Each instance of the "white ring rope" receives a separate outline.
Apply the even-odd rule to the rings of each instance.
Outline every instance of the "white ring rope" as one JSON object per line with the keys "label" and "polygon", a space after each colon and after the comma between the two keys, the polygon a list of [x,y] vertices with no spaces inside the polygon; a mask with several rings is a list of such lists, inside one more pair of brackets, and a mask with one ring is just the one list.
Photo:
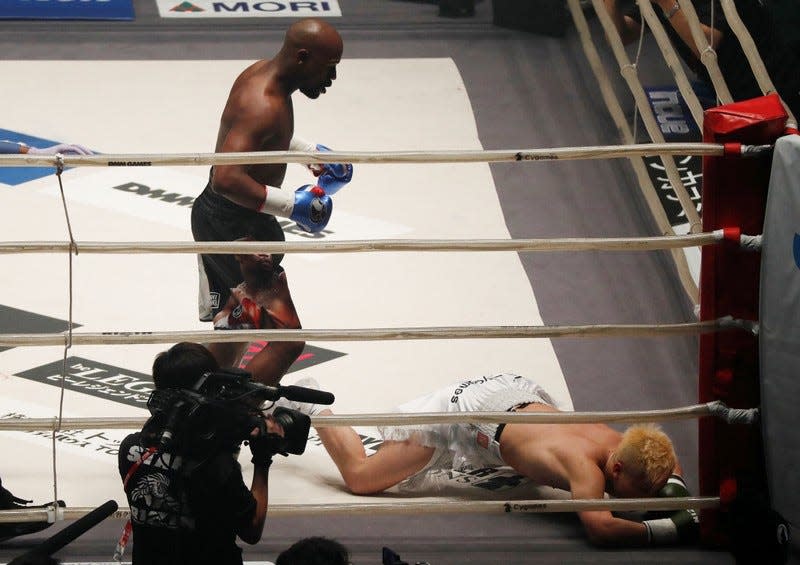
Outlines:
{"label": "white ring rope", "polygon": [[317,241],[277,242],[248,241],[180,242],[80,242],[42,241],[38,242],[24,241],[0,243],[0,254],[23,253],[46,253],[61,252],[122,254],[127,253],[201,253],[206,254],[295,253],[368,252],[392,251],[396,252],[417,251],[513,251],[521,252],[538,251],[644,251],[703,246],[718,243],[725,239],[723,229],[707,233],[651,237],[615,238],[492,239],[436,239]]}
{"label": "white ring rope", "polygon": [[725,317],[714,320],[671,324],[630,324],[543,326],[483,326],[343,329],[279,329],[241,330],[145,331],[83,332],[28,334],[0,334],[0,346],[46,346],[63,345],[68,338],[72,345],[124,345],[174,343],[184,341],[237,343],[249,341],[351,341],[494,338],[612,337],[651,336],[694,334],[733,329],[743,329],[756,332],[752,322]]}
{"label": "white ring rope", "polygon": [[[600,159],[655,155],[682,155],[723,156],[732,151],[723,144],[689,144],[660,143],[635,145],[499,151],[377,152],[346,153],[259,152],[214,154],[154,154],[63,156],[0,155],[0,166],[55,166],[59,173],[67,166],[129,166],[348,162],[353,163],[453,163]],[[162,343],[182,340],[223,342],[265,339],[272,341],[463,338],[474,337],[534,337],[685,334],[723,329],[727,324],[719,320],[705,322],[664,325],[569,326],[543,327],[398,328],[355,330],[279,330],[236,331],[75,333],[71,330],[58,334],[0,334],[0,345],[64,345]],[[327,513],[398,513],[488,511],[573,512],[588,509],[644,508],[649,504],[679,503],[679,499],[640,499],[631,501],[586,500],[542,501],[429,503],[285,506],[271,505],[270,514]],[[591,241],[587,239],[555,242],[551,240],[446,242],[385,242],[380,250],[411,250],[410,245],[441,247],[465,246],[458,250],[521,250],[520,245],[533,246],[536,250],[575,249],[628,249],[665,249],[714,243],[722,238],[716,234],[697,234],[692,240],[675,236],[669,246],[663,238],[644,238]],[[68,244],[55,242],[5,244],[2,253],[71,251],[128,253],[134,251],[173,252],[198,252],[198,245],[157,242],[150,244],[110,243],[91,243],[79,246],[73,240]],[[0,429],[29,430],[28,425],[38,425],[53,430],[54,447],[57,432],[76,424],[81,430],[96,425],[105,429],[116,428],[120,423],[137,428],[143,424],[143,419],[64,419],[61,414],[55,419],[17,419],[0,422]],[[54,506],[43,510],[0,511],[0,522],[63,520],[75,511],[81,516],[91,509],[62,509]],[[315,425],[378,425],[397,422],[398,414],[375,414],[371,415],[315,417]],[[635,421],[678,418],[677,414],[656,416],[650,413],[600,414],[555,413],[558,422],[582,417],[599,418],[631,418]],[[479,421],[518,421],[520,416],[550,417],[554,414],[472,413],[470,417]],[[399,425],[429,423],[455,414],[406,414]],[[340,242],[337,251],[379,251],[375,242]],[[708,404],[678,410],[681,418],[713,414]],[[703,504],[718,506],[719,498],[685,499],[682,508],[699,508]],[[233,247],[229,241],[215,253],[230,253]],[[761,151],[747,146],[740,154],[751,155]],[[336,243],[327,242],[318,249],[335,250]],[[254,252],[265,252],[265,245],[255,241]],[[129,510],[116,512],[117,517],[129,516]],[[204,244],[223,245],[219,241]]]}
{"label": "white ring rope", "polygon": [[[517,513],[562,513],[590,510],[632,511],[639,510],[656,510],[671,511],[689,509],[717,508],[720,504],[720,497],[674,497],[668,498],[610,499],[565,499],[460,501],[412,502],[402,501],[362,503],[318,504],[287,504],[269,503],[268,516],[292,516],[354,514],[435,514],[482,513],[494,514]],[[59,520],[77,520],[95,508],[89,507],[58,508],[56,514],[50,509],[12,510],[0,511],[0,523],[25,522],[53,522],[56,515]],[[127,519],[131,516],[128,508],[121,508],[110,515],[110,519]]]}
{"label": "white ring rope", "polygon": [[[310,164],[341,163],[432,163],[515,162],[623,158],[635,156],[674,155],[722,156],[726,154],[726,146],[722,144],[700,143],[647,143],[641,144],[533,149],[412,151],[390,152],[349,152],[345,151],[313,152],[280,151],[225,153],[134,154],[58,155],[0,154],[0,166],[55,166],[60,163],[67,167],[90,166],[109,167],[227,165],[294,163]],[[741,154],[751,154],[749,149]]]}
{"label": "white ring rope", "polygon": [[[487,412],[447,413],[399,413],[319,415],[310,417],[314,427],[361,426],[392,426],[471,423],[507,423],[548,424],[591,423],[632,423],[673,421],[712,416],[725,420],[728,424],[754,424],[758,417],[758,409],[731,409],[719,400],[708,403],[670,409],[638,411],[573,412]],[[146,421],[144,417],[90,417],[86,418],[64,418],[59,422],[58,418],[19,418],[0,420],[0,431],[12,431],[25,432],[47,430],[124,429],[140,429]]]}

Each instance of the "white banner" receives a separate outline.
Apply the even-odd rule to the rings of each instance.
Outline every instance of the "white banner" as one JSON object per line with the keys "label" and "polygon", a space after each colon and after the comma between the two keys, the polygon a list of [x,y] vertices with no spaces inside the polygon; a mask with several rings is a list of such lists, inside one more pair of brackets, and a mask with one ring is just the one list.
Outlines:
{"label": "white banner", "polygon": [[342,13],[337,0],[309,0],[305,1],[271,0],[156,0],[161,17],[205,18],[244,17],[340,17]]}

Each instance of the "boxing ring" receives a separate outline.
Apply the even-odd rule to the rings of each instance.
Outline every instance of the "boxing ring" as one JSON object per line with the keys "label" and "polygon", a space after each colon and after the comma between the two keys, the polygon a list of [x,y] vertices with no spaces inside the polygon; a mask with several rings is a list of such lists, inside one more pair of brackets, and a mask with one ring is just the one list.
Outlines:
{"label": "boxing ring", "polygon": [[[135,330],[126,324],[124,312],[109,312],[108,325],[104,326],[95,319],[89,325],[94,331],[73,330],[74,323],[71,314],[66,321],[69,331],[46,334],[9,334],[0,336],[0,347],[40,346],[53,357],[62,347],[65,358],[73,347],[89,348],[93,355],[104,346],[112,345],[145,346],[170,343],[184,339],[238,341],[244,338],[258,340],[289,340],[304,339],[310,342],[330,343],[375,341],[377,346],[382,348],[375,365],[391,367],[387,362],[393,358],[388,349],[395,347],[401,351],[400,355],[421,354],[424,343],[434,339],[448,343],[456,341],[448,355],[450,359],[464,359],[459,366],[454,366],[445,378],[452,381],[452,375],[462,376],[476,372],[467,361],[474,361],[476,354],[470,350],[479,342],[489,342],[484,351],[488,351],[494,343],[504,343],[508,340],[526,344],[515,351],[511,358],[502,356],[503,365],[519,363],[527,369],[558,376],[557,361],[542,358],[533,363],[529,360],[531,338],[554,338],[569,336],[596,337],[615,335],[638,335],[657,336],[702,333],[714,341],[719,336],[730,336],[750,343],[757,328],[751,323],[757,317],[748,312],[736,312],[735,317],[727,317],[730,312],[723,306],[717,305],[701,314],[701,322],[688,322],[684,324],[659,324],[628,326],[595,325],[544,327],[538,324],[534,300],[532,308],[520,312],[510,308],[488,316],[477,316],[479,324],[467,326],[437,325],[412,325],[404,327],[381,327],[387,319],[403,318],[390,306],[372,316],[364,316],[367,329],[343,328],[336,330],[303,330],[283,332],[258,331],[237,333],[204,332],[199,330],[186,331],[182,328],[165,331],[153,331],[154,326],[172,328],[182,325],[161,312],[149,319],[137,312],[134,320]],[[197,244],[186,242],[131,242],[88,240],[78,236],[66,243],[50,225],[60,218],[59,213],[48,209],[44,213],[43,230],[52,239],[48,241],[6,242],[0,247],[0,253],[19,255],[25,268],[35,268],[39,254],[70,253],[70,272],[74,262],[80,263],[75,270],[79,273],[88,260],[94,266],[93,254],[121,255],[136,254],[173,255],[185,258],[196,252],[220,253],[238,251],[283,252],[291,255],[309,255],[309,273],[322,266],[315,255],[347,256],[362,253],[375,253],[374,258],[381,270],[386,269],[389,277],[397,277],[402,271],[391,266],[395,254],[382,252],[414,252],[415,261],[423,261],[421,270],[433,268],[433,261],[441,260],[464,276],[462,252],[480,252],[478,256],[493,265],[494,257],[509,253],[541,251],[632,250],[682,249],[691,246],[715,246],[723,256],[738,255],[738,244],[750,249],[757,248],[756,239],[740,233],[759,236],[760,230],[735,229],[742,224],[728,217],[712,226],[703,225],[702,234],[698,226],[693,227],[694,233],[684,236],[671,236],[656,238],[619,238],[600,240],[540,240],[510,241],[502,238],[478,240],[465,238],[474,236],[474,231],[481,233],[483,225],[467,224],[447,232],[446,238],[464,238],[458,239],[434,238],[411,240],[390,239],[382,240],[352,239],[337,241],[300,241],[281,244],[243,244],[239,243]],[[363,499],[353,503],[321,504],[306,504],[302,505],[280,502],[271,505],[270,514],[280,515],[355,512],[373,513],[460,512],[468,511],[505,513],[510,511],[531,512],[570,512],[586,508],[632,509],[716,508],[725,501],[726,492],[720,499],[720,483],[715,465],[706,468],[705,483],[701,488],[702,496],[684,500],[644,499],[636,501],[589,501],[559,500],[560,494],[548,489],[523,489],[520,493],[510,492],[502,500],[443,501],[438,499],[410,503],[391,499],[387,502],[368,502]],[[535,167],[535,162],[573,158],[629,158],[647,154],[685,154],[689,152],[707,156],[710,162],[724,163],[727,167],[739,149],[727,143],[727,138],[725,143],[712,142],[679,147],[668,144],[643,144],[618,147],[529,150],[513,150],[501,152],[421,151],[395,153],[392,157],[384,153],[358,154],[338,151],[326,157],[327,162],[333,159],[368,164],[383,163],[391,166],[392,171],[400,171],[403,167],[416,163],[460,163],[519,162],[520,166]],[[238,159],[243,163],[258,158],[269,158],[279,162],[306,163],[318,158],[314,155],[284,153],[272,155],[255,154],[214,156],[206,154],[172,155],[145,153],[122,154],[118,153],[89,157],[60,157],[49,160],[35,160],[31,158],[0,157],[0,165],[48,165],[75,169],[65,172],[65,185],[68,189],[73,181],[68,175],[99,167],[108,167],[110,163],[130,163],[132,167],[141,167],[148,163],[145,175],[150,174],[150,166],[177,166],[216,162],[234,162],[227,159]],[[0,421],[0,428],[3,434],[37,430],[52,438],[54,466],[58,460],[59,472],[80,473],[80,467],[68,462],[65,467],[60,466],[68,457],[56,456],[57,434],[73,429],[92,430],[135,429],[143,422],[140,409],[123,407],[118,411],[130,414],[128,418],[114,417],[98,419],[92,414],[81,418],[63,417],[39,417],[41,410],[32,410],[34,416]],[[622,422],[639,421],[664,421],[673,418],[697,418],[716,414],[740,421],[722,404],[715,403],[716,391],[701,392],[701,404],[674,411],[656,411],[617,414],[583,413],[564,414],[565,420]],[[295,275],[296,270],[292,267],[289,271],[291,289],[299,283],[302,289],[294,296],[305,327],[320,328],[334,320],[342,320],[342,313],[329,306],[307,312],[305,304],[314,303],[312,291],[302,287],[304,274]],[[101,503],[101,498],[88,504],[58,509],[0,514],[0,521],[40,520],[55,520],[76,518],[84,513],[95,503]],[[336,425],[375,426],[381,423],[412,423],[399,415],[385,413],[380,415],[357,414],[315,420],[315,425]],[[324,389],[333,388],[341,402],[333,406],[339,411],[356,411],[361,407],[356,398],[327,385],[335,383],[332,367],[316,367]],[[283,472],[277,467],[277,481],[285,480],[287,485],[295,487],[299,484],[292,476],[303,473],[304,457],[287,460]],[[777,132],[773,126],[768,136],[746,141],[745,154],[751,153],[755,160],[763,163],[763,155],[759,156],[759,146],[771,147]],[[132,364],[145,374],[154,352],[164,348],[143,347],[136,352],[146,352]],[[419,390],[431,388],[430,382],[420,378],[395,389],[403,391],[408,384],[408,396],[415,396]],[[490,413],[473,416],[504,422],[525,415]],[[89,212],[81,212],[73,224],[76,230],[86,222],[92,225],[97,221]],[[569,402],[566,386],[555,377],[552,383],[556,395]],[[43,198],[14,195],[21,205],[41,205]],[[370,182],[380,182],[380,178],[372,173],[373,167],[360,167],[359,173],[366,173]],[[410,416],[426,422],[443,421],[441,415]],[[732,405],[749,407],[751,400],[734,395]],[[53,180],[49,178],[40,182],[36,187],[39,197],[43,193],[45,185],[52,188]],[[403,229],[398,227],[397,216],[390,211],[389,215],[396,224],[385,231],[402,234]],[[72,273],[61,280],[57,286],[63,290],[72,285]],[[120,268],[129,273],[122,261],[106,256],[113,268]],[[70,302],[82,294],[83,282],[75,285]],[[46,302],[63,304],[63,293],[56,297],[49,295],[45,298]],[[713,388],[719,389],[718,368],[709,368],[716,378],[705,383],[714,383]],[[347,211],[347,207],[356,204],[343,193],[341,209]],[[425,294],[426,288],[422,285],[412,283],[410,292]],[[395,403],[383,398],[378,404],[378,409],[386,410]],[[332,221],[334,228],[344,217],[337,208]],[[547,351],[547,339],[543,339],[532,347]],[[426,221],[437,222],[436,215],[421,211]],[[366,346],[347,351],[350,356],[366,352]],[[487,366],[500,361],[501,355],[487,357]],[[363,221],[362,228],[365,237],[374,225]],[[15,377],[5,375],[3,381],[6,385],[14,386]],[[418,210],[411,202],[402,210],[406,213],[412,213]],[[13,358],[9,371],[14,373],[21,361]],[[412,173],[414,182],[423,182],[424,175]],[[715,434],[724,434],[715,423],[709,423]],[[194,286],[187,286],[178,292],[194,293]],[[307,455],[313,460],[323,456],[319,453],[312,452]],[[323,477],[328,481],[335,481],[336,477],[329,473]],[[400,379],[401,374],[389,374],[389,379]],[[726,446],[716,437],[711,440],[717,445]],[[137,259],[136,268],[143,268],[144,262]],[[345,259],[344,269],[351,265],[352,259]],[[97,288],[89,284],[89,295],[93,294]],[[135,223],[126,221],[123,227],[132,227]],[[422,316],[421,323],[435,319]],[[99,403],[93,403],[92,409],[104,407]],[[495,267],[505,273],[508,266]],[[293,375],[288,375],[284,380],[291,383]],[[777,122],[778,118],[773,113],[769,119]],[[370,281],[380,281],[380,276],[373,276]],[[171,171],[167,174],[178,176],[182,173]],[[366,380],[355,384],[367,387]],[[485,180],[487,175],[478,173],[479,178]],[[441,255],[446,255],[447,259],[433,259]],[[532,492],[543,497],[530,498]],[[123,509],[117,516],[126,515]],[[471,198],[476,192],[467,192]],[[494,231],[495,226],[490,226],[489,232]],[[115,475],[111,479],[119,483]],[[442,253],[451,251],[460,253]]]}
{"label": "boxing ring", "polygon": [[[716,320],[670,325],[533,327],[403,328],[348,330],[257,330],[173,332],[111,332],[85,333],[71,330],[54,334],[2,335],[1,346],[64,346],[64,359],[70,347],[82,345],[145,344],[185,341],[320,341],[560,337],[564,336],[661,335],[729,330],[753,331],[751,321],[723,318]],[[134,243],[79,242],[71,238],[70,243],[38,242],[0,244],[1,253],[37,253],[68,252],[70,256],[85,253],[275,253],[411,251],[465,251],[642,250],[668,249],[685,246],[732,243],[757,250],[757,238],[740,234],[738,229],[722,229],[704,234],[650,238],[618,238],[611,240],[463,241],[365,241],[284,243],[242,242],[181,243],[175,242]],[[602,414],[596,413],[525,414],[521,413],[425,414],[387,414],[351,416],[317,416],[312,419],[314,426],[341,425],[366,426],[476,421],[518,422],[616,422],[656,421],[717,415],[730,423],[753,423],[753,411],[731,409],[718,402],[675,410]],[[691,497],[684,499],[594,500],[521,500],[517,502],[453,502],[450,506],[440,503],[359,503],[351,505],[271,505],[270,513],[278,514],[338,512],[389,512],[508,511],[568,512],[590,509],[628,510],[633,508],[664,510],[718,507],[719,497]],[[325,158],[354,163],[459,162],[486,160],[540,161],[545,159],[618,157],[637,154],[696,151],[712,156],[757,156],[765,147],[715,144],[699,144],[690,147],[646,146],[633,147],[472,152],[389,154],[356,154],[336,151]],[[24,156],[0,156],[4,164],[55,165],[60,182],[65,166],[164,165],[203,165],[224,163],[277,162],[315,163],[320,157],[312,153],[279,152],[275,153],[177,156],[125,155],[32,157]],[[55,466],[55,436],[59,431],[73,429],[137,429],[144,423],[143,419],[98,418],[64,419],[60,414],[56,420],[25,419],[0,422],[0,430],[19,431],[49,429],[53,433]],[[8,511],[2,520],[76,518],[88,512],[88,508]],[[115,515],[126,516],[125,509]],[[75,325],[70,317],[68,327]]]}

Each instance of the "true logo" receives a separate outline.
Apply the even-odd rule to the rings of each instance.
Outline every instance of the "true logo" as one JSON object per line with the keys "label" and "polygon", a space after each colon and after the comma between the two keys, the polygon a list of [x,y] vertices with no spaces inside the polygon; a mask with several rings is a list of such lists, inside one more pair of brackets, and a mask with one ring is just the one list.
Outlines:
{"label": "true logo", "polygon": [[690,129],[679,97],[679,93],[675,91],[650,91],[648,94],[650,102],[662,133],[666,134],[685,134],[689,133]]}

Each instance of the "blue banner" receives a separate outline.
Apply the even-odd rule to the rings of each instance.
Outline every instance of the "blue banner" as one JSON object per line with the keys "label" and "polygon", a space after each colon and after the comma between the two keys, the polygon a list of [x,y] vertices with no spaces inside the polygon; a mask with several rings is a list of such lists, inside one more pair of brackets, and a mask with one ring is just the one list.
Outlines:
{"label": "blue banner", "polygon": [[[698,142],[702,140],[702,134],[679,90],[674,85],[645,87],[645,91],[654,116],[666,142],[684,143],[689,142]],[[648,156],[644,158],[649,173],[672,227],[687,225],[686,215],[672,187],[661,158],[657,156]],[[702,193],[702,158],[698,156],[675,156],[675,161],[682,181],[690,197],[700,213]],[[702,104],[705,108],[708,102],[704,93],[700,91],[695,91]]]}
{"label": "blue banner", "polygon": [[132,0],[1,0],[0,5],[0,19],[91,20],[133,20],[135,15]]}

